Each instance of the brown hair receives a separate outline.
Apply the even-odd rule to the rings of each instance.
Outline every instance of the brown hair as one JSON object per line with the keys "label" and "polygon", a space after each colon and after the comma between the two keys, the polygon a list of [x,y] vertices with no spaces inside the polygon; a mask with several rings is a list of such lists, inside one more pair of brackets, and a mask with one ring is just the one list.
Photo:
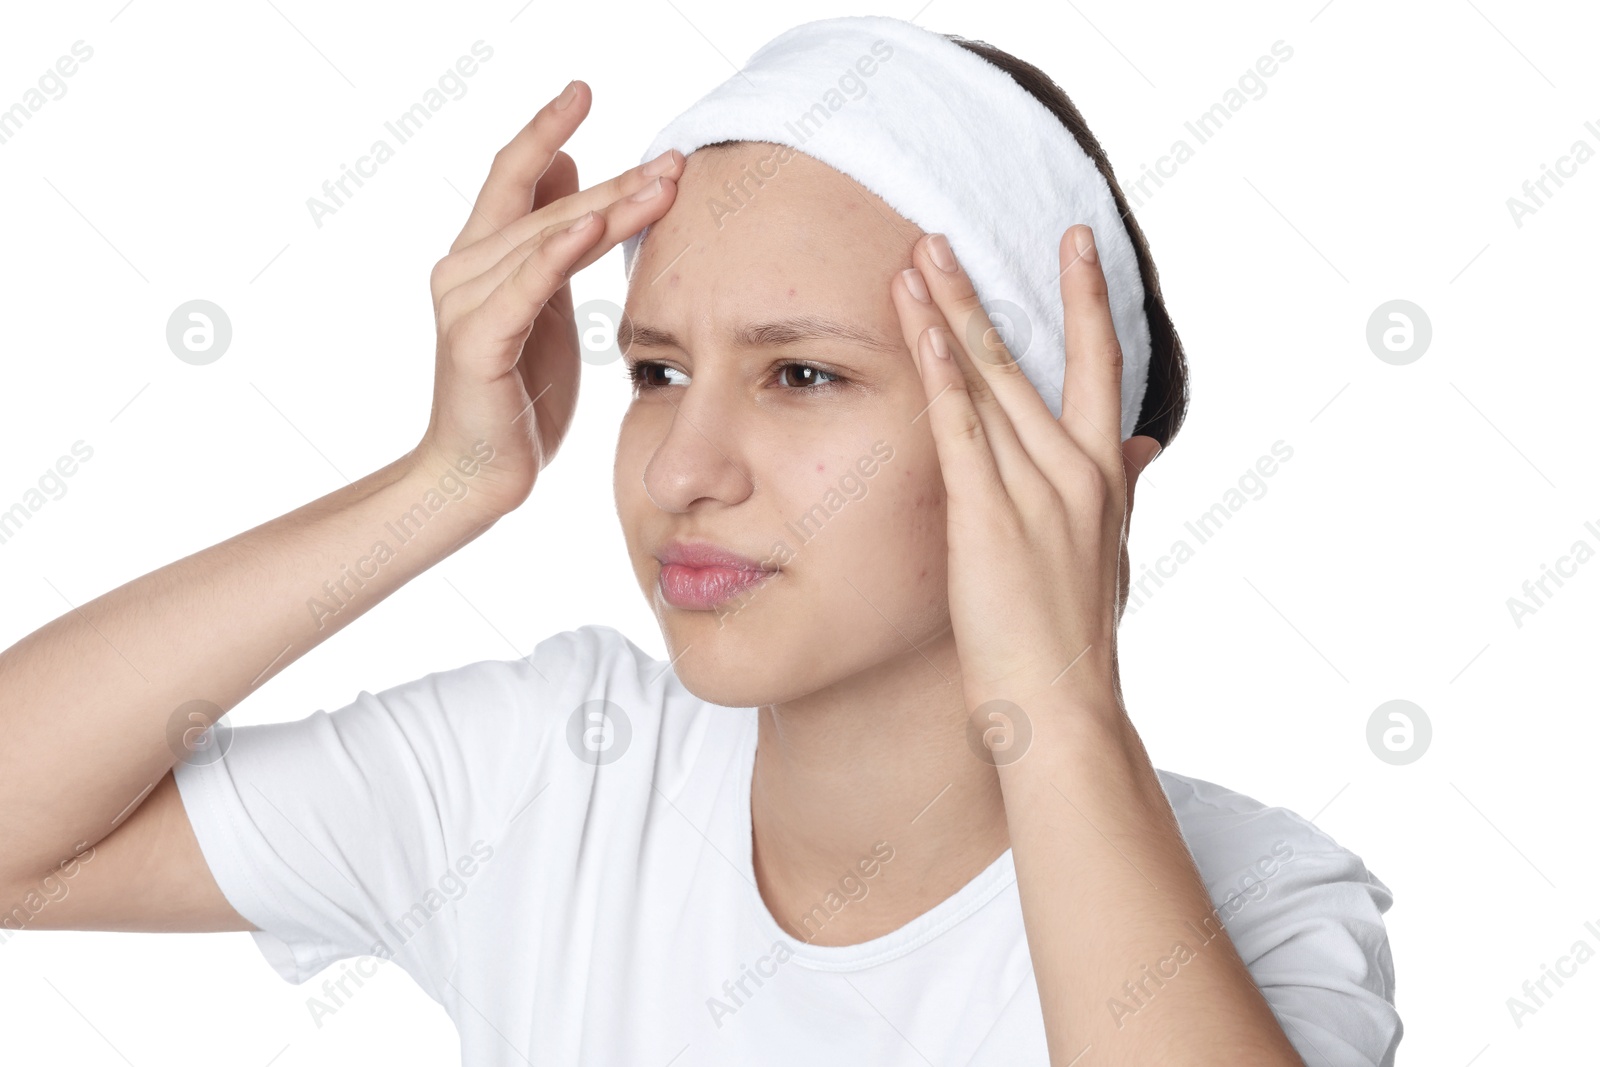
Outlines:
{"label": "brown hair", "polygon": [[1159,284],[1158,273],[1145,238],[1129,208],[1105,152],[1068,96],[1044,71],[985,42],[944,34],[949,40],[1000,68],[1063,123],[1105,178],[1134,248],[1145,292],[1144,307],[1150,331],[1152,346],[1146,392],[1133,434],[1153,437],[1165,448],[1179,430],[1187,411],[1188,395],[1187,366],[1182,345],[1164,305]]}

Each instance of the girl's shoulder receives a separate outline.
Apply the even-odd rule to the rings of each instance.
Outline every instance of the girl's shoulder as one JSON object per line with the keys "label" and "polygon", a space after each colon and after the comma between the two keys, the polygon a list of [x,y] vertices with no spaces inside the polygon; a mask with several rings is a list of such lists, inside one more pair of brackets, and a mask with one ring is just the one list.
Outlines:
{"label": "girl's shoulder", "polygon": [[1158,768],[1157,774],[1190,850],[1207,883],[1231,879],[1234,884],[1248,884],[1251,874],[1270,883],[1278,869],[1299,860],[1316,860],[1315,866],[1336,868],[1379,887],[1386,908],[1390,892],[1363,864],[1359,857],[1310,820],[1288,807],[1269,805],[1220,784]]}

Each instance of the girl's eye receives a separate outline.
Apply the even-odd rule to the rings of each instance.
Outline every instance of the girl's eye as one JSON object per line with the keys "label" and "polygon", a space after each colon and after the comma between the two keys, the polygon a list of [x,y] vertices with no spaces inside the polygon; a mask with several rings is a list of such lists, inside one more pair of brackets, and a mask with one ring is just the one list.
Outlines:
{"label": "girl's eye", "polygon": [[657,383],[650,377],[654,371],[672,372],[676,370],[664,364],[647,361],[640,361],[626,367],[628,378],[636,389],[653,389],[659,387]]}
{"label": "girl's eye", "polygon": [[[784,382],[784,389],[799,391],[820,391],[842,384],[844,380],[841,376],[812,365],[803,363],[787,363],[779,367],[778,380]],[[674,368],[657,362],[641,361],[627,367],[627,376],[636,389],[651,390],[670,383],[659,382],[653,376],[656,372],[667,373],[681,373]],[[798,375],[791,375],[790,371],[796,371]]]}
{"label": "girl's eye", "polygon": [[[802,381],[807,384],[799,386],[802,390],[813,391],[828,386],[839,384],[843,379],[839,376],[810,364],[800,363],[788,363],[779,368],[779,379],[786,382]],[[785,373],[791,370],[802,372],[799,378],[792,379]],[[829,380],[821,381],[822,377]]]}

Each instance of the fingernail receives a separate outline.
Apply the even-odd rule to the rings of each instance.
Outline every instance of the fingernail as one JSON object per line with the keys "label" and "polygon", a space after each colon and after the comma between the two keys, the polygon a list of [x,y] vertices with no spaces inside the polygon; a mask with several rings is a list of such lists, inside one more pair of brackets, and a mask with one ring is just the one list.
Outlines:
{"label": "fingernail", "polygon": [[901,272],[909,291],[920,303],[931,303],[931,298],[922,275],[914,266]]}
{"label": "fingernail", "polygon": [[591,210],[583,215],[572,223],[568,228],[567,232],[571,233],[579,231],[589,225],[592,217],[595,213]]}
{"label": "fingernail", "polygon": [[957,264],[947,238],[941,233],[936,233],[929,239],[928,246],[931,257],[939,268],[946,272],[952,272],[956,270]]}
{"label": "fingernail", "polygon": [[1084,224],[1077,231],[1075,238],[1077,249],[1081,258],[1090,263],[1095,263],[1097,259],[1097,253],[1091,228]]}
{"label": "fingernail", "polygon": [[571,104],[576,97],[577,93],[577,82],[574,80],[569,82],[562,94],[554,101],[554,107],[558,110],[564,109]]}
{"label": "fingernail", "polygon": [[949,359],[950,355],[942,329],[938,327],[930,327],[928,332],[930,346],[935,356],[941,359]]}
{"label": "fingernail", "polygon": [[644,166],[643,171],[644,176],[658,176],[664,173],[674,165],[673,149],[669,149]]}
{"label": "fingernail", "polygon": [[660,192],[662,185],[662,181],[658,176],[650,183],[633,194],[629,199],[635,201],[642,201],[649,200]]}

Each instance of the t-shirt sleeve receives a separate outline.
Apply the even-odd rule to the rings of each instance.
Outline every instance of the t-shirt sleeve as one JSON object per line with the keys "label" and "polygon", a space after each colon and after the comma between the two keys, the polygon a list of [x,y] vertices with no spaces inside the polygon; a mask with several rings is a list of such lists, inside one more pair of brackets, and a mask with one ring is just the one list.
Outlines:
{"label": "t-shirt sleeve", "polygon": [[1392,903],[1392,893],[1356,855],[1323,839],[1333,847],[1314,851],[1300,846],[1292,858],[1263,880],[1266,895],[1244,907],[1251,913],[1248,924],[1228,923],[1231,938],[1285,1032],[1308,1067],[1391,1067],[1404,1029],[1394,1003],[1395,975],[1382,914]]}
{"label": "t-shirt sleeve", "polygon": [[285,980],[300,984],[337,960],[365,955],[391,959],[411,972],[427,993],[442,1001],[438,982],[452,970],[458,945],[454,905],[470,888],[470,875],[491,857],[500,832],[535,792],[537,770],[551,744],[560,744],[567,714],[579,703],[578,688],[597,671],[604,635],[591,626],[550,636],[523,659],[474,663],[373,693],[363,690],[350,704],[331,712],[320,710],[298,721],[234,728],[220,759],[176,764],[174,778],[203,855],[225,898],[258,929],[251,934],[266,959]]}

